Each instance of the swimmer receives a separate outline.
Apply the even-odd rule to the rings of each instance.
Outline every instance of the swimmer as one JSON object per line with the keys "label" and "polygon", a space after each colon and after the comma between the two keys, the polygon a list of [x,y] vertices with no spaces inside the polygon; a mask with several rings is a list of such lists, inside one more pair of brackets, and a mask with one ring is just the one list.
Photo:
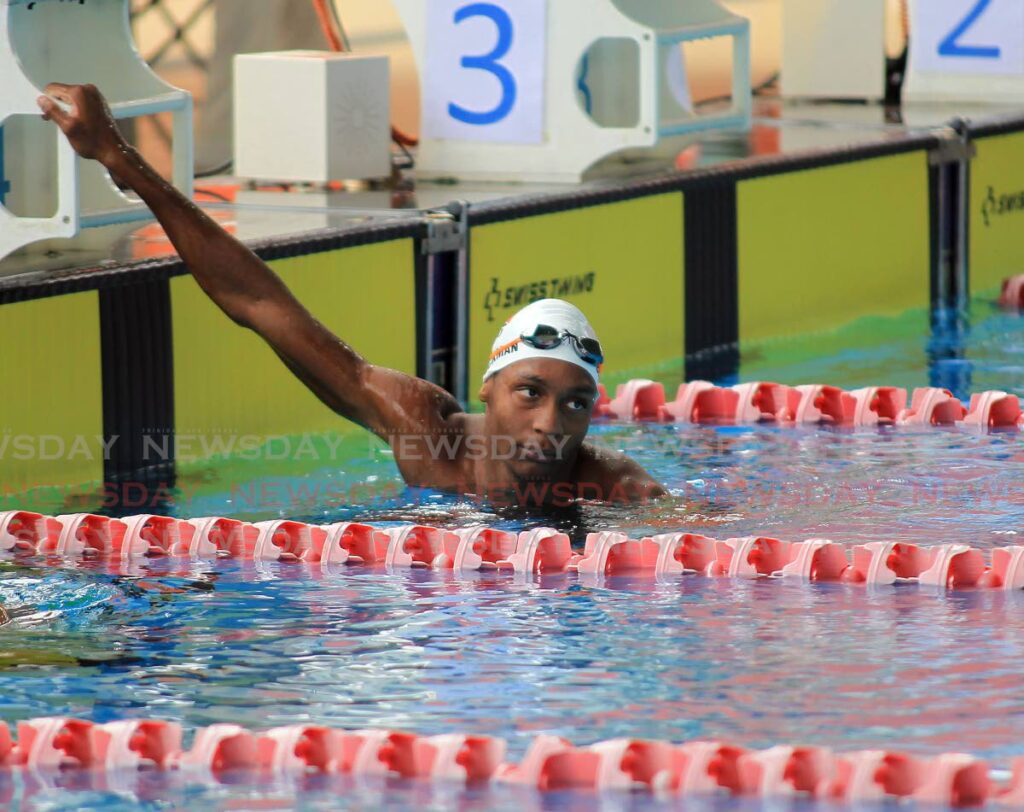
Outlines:
{"label": "swimmer", "polygon": [[484,414],[466,414],[452,395],[428,381],[371,364],[314,318],[267,265],[157,174],[122,137],[101,93],[92,85],[50,84],[38,101],[45,119],[55,121],[80,156],[97,160],[147,203],[201,288],[235,323],[260,335],[304,384],[334,412],[377,434],[392,447],[399,471],[408,485],[486,498],[494,504],[515,506],[571,504],[579,499],[627,503],[659,498],[667,492],[639,464],[622,454],[600,449],[585,441],[598,395],[597,385],[604,354],[596,335],[581,311],[569,302],[551,299],[530,303],[503,327],[495,341],[479,395],[486,408]]}

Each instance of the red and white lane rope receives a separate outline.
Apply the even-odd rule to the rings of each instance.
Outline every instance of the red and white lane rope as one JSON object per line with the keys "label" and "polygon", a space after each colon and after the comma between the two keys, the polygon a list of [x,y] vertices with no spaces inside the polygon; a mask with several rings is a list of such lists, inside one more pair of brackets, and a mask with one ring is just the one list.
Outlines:
{"label": "red and white lane rope", "polygon": [[183,731],[177,723],[153,720],[130,720],[99,724],[68,718],[52,717],[19,722],[13,740],[6,725],[0,724],[0,766],[12,769],[118,771],[149,769],[184,771],[211,782],[228,771],[244,770],[275,774],[316,772],[468,783],[511,783],[548,791],[579,789],[600,790],[644,790],[664,795],[730,794],[735,796],[804,797],[844,801],[876,801],[898,799],[955,806],[974,806],[992,802],[1014,807],[1024,806],[1024,757],[1015,761],[1009,780],[998,781],[984,760],[953,752],[926,759],[884,750],[837,753],[821,747],[779,746],[764,750],[750,750],[719,741],[698,741],[681,744],[652,740],[617,739],[580,747],[550,734],[536,737],[520,763],[506,762],[506,742],[496,737],[455,734],[421,737],[409,733],[378,729],[346,731],[303,723],[256,733],[234,724],[217,724],[196,730],[191,748],[183,749]]}
{"label": "red and white lane rope", "polygon": [[[990,391],[974,394],[966,406],[948,390],[934,387],[916,388],[908,402],[907,389],[888,386],[872,386],[849,391],[823,384],[809,384],[792,387],[770,382],[751,382],[728,387],[719,387],[707,381],[694,381],[680,385],[673,400],[667,399],[663,384],[648,379],[634,379],[618,386],[611,399],[602,385],[595,415],[611,419],[692,423],[731,424],[777,423],[782,425],[815,424],[846,426],[908,425],[959,426],[986,429],[1024,429],[1024,411],[1017,396],[1003,391]],[[1004,279],[998,305],[1008,309],[1024,310],[1024,274]]]}
{"label": "red and white lane rope", "polygon": [[732,578],[782,577],[811,582],[833,581],[877,585],[907,581],[944,589],[977,588],[1011,590],[1024,589],[1024,546],[995,547],[988,556],[966,544],[942,544],[925,547],[907,543],[881,541],[849,546],[821,538],[793,542],[766,536],[751,536],[719,540],[692,533],[666,533],[635,539],[616,531],[589,533],[583,553],[574,553],[568,536],[548,527],[515,533],[480,526],[454,531],[412,524],[383,528],[349,521],[322,526],[282,519],[253,524],[220,516],[182,520],[142,513],[122,520],[84,513],[51,517],[24,511],[0,512],[0,554],[59,564],[101,559],[118,569],[159,557],[205,560],[224,558],[302,563],[327,573],[351,566],[397,569],[417,567],[461,571],[494,570],[511,573],[538,574],[574,573],[581,578],[628,575],[675,579],[687,573]]}
{"label": "red and white lane rope", "polygon": [[1024,310],[1024,275],[1017,275],[1003,280],[998,303],[1001,307],[1012,310]]}
{"label": "red and white lane rope", "polygon": [[614,398],[609,398],[603,387],[594,415],[618,420],[721,424],[829,425],[855,427],[890,425],[969,427],[982,430],[997,429],[1019,430],[1024,428],[1024,412],[1017,396],[1003,391],[988,391],[973,395],[967,407],[947,389],[915,388],[908,403],[907,389],[876,385],[847,392],[835,386],[812,384],[792,387],[770,382],[751,382],[728,387],[719,387],[707,381],[694,381],[680,385],[673,400],[667,400],[663,383],[636,378],[618,386]]}

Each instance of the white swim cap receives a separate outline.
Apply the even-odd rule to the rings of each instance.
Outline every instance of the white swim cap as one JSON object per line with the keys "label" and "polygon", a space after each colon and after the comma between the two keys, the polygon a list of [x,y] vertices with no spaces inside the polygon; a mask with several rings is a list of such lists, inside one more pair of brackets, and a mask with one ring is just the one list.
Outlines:
{"label": "white swim cap", "polygon": [[539,349],[522,341],[520,336],[533,334],[538,325],[546,325],[580,338],[598,339],[586,317],[578,307],[566,301],[558,299],[542,299],[526,306],[509,319],[499,333],[493,344],[488,366],[484,376],[484,381],[500,370],[518,361],[539,358],[562,360],[575,365],[588,372],[596,384],[599,378],[600,367],[586,361],[578,354],[570,340],[563,341],[556,347],[549,349]]}

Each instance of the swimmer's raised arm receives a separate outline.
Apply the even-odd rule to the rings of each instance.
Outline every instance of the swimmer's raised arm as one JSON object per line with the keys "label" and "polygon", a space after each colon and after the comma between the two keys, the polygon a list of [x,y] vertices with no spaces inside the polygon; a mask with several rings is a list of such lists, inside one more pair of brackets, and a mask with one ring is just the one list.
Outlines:
{"label": "swimmer's raised arm", "polygon": [[[131,188],[149,206],[199,285],[231,320],[261,335],[289,367],[324,403],[337,413],[385,437],[405,431],[436,428],[461,409],[456,400],[438,386],[396,371],[372,365],[314,318],[265,263],[159,175],[123,138],[101,93],[92,85],[50,84],[38,102],[45,118],[55,121],[80,156],[101,162],[117,179]],[[54,99],[70,106],[65,111]]]}

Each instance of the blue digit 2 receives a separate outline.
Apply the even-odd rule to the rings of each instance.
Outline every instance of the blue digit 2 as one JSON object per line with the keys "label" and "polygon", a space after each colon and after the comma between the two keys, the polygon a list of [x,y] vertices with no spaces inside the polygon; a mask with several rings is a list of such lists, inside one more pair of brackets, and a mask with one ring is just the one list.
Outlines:
{"label": "blue digit 2", "polygon": [[939,45],[938,52],[940,56],[951,57],[970,57],[992,59],[998,59],[1001,55],[1000,47],[993,46],[970,46],[961,44],[959,40],[984,12],[990,4],[992,0],[978,0],[967,15],[958,25]]}
{"label": "blue digit 2", "polygon": [[451,117],[466,124],[481,126],[494,124],[507,117],[515,105],[517,94],[517,88],[515,79],[509,70],[498,61],[507,55],[512,45],[514,31],[512,21],[505,9],[490,3],[475,3],[457,10],[454,20],[457,25],[472,17],[486,17],[495,24],[498,34],[498,40],[492,51],[484,55],[463,57],[460,62],[462,68],[482,70],[495,76],[500,81],[502,94],[500,102],[492,110],[481,112],[469,110],[453,103],[449,104],[448,110]]}

